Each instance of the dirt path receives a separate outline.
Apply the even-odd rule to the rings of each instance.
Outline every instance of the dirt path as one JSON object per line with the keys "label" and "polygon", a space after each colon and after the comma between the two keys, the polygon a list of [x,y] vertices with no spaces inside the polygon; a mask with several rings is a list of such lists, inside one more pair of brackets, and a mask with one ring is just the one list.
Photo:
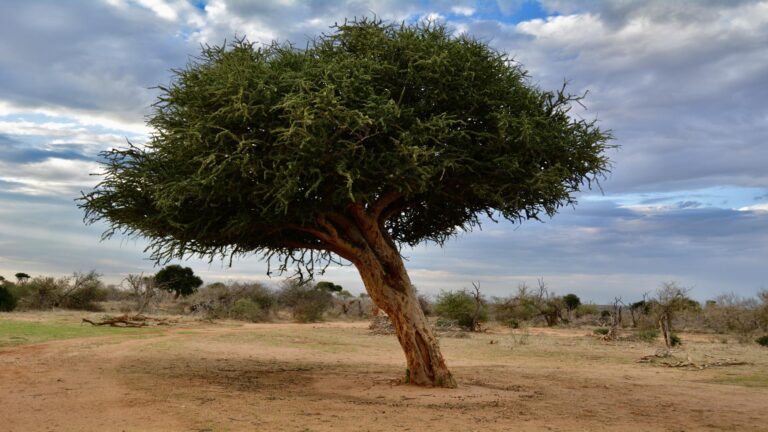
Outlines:
{"label": "dirt path", "polygon": [[108,337],[76,339],[0,349],[0,431],[224,431],[228,430],[289,431],[473,431],[544,430],[559,431],[592,430],[683,431],[704,430],[767,430],[768,389],[710,383],[721,371],[692,372],[637,364],[633,361],[649,347],[600,345],[576,333],[532,335],[528,345],[510,345],[503,335],[481,335],[468,339],[443,339],[442,344],[461,388],[454,390],[416,388],[397,384],[394,379],[402,374],[403,360],[394,337],[368,336],[364,324],[335,323],[320,325],[277,324],[237,326],[208,325],[173,329],[146,338]]}

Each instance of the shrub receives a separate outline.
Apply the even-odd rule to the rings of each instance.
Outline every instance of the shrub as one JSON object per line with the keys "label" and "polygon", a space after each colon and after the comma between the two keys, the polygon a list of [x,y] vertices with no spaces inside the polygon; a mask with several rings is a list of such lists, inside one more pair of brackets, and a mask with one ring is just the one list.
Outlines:
{"label": "shrub", "polygon": [[475,330],[480,322],[487,321],[488,316],[486,306],[482,301],[478,302],[472,294],[465,290],[451,292],[443,292],[438,296],[434,311],[436,315],[442,318],[452,320],[456,320],[459,325],[469,330]]}
{"label": "shrub", "polygon": [[313,322],[320,321],[323,317],[324,313],[333,305],[333,295],[328,290],[290,280],[284,283],[280,291],[278,298],[280,304],[290,309],[294,318],[300,322]]}
{"label": "shrub", "polygon": [[678,335],[674,334],[670,334],[669,338],[670,346],[677,346],[682,345],[682,340]]}
{"label": "shrub", "polygon": [[217,282],[198,290],[191,300],[193,311],[202,311],[210,318],[229,318],[244,319],[234,316],[235,306],[239,300],[247,299],[258,307],[262,316],[258,321],[265,321],[271,312],[276,308],[277,300],[275,293],[267,287],[257,283],[235,283],[227,285]]}
{"label": "shrub", "polygon": [[24,290],[19,305],[31,309],[48,309],[56,307],[71,309],[96,311],[101,310],[96,302],[107,300],[107,292],[103,287],[99,274],[95,272],[76,273],[71,277],[55,279],[51,277],[36,277],[24,284]]}
{"label": "shrub", "polygon": [[768,347],[768,335],[765,335],[755,340],[756,343],[762,346]]}
{"label": "shrub", "polygon": [[268,317],[268,312],[263,309],[254,301],[248,298],[242,298],[235,301],[230,314],[232,318],[252,322],[259,322],[266,321]]}
{"label": "shrub", "polygon": [[4,286],[0,286],[0,311],[7,312],[14,310],[17,304],[17,300],[10,291]]}
{"label": "shrub", "polygon": [[638,338],[642,341],[647,342],[652,342],[657,339],[659,335],[659,331],[654,328],[647,328],[645,329],[641,329],[637,334]]}
{"label": "shrub", "polygon": [[593,330],[593,333],[597,335],[606,335],[608,334],[610,330],[607,328],[598,328]]}
{"label": "shrub", "polygon": [[52,277],[36,277],[25,283],[27,291],[22,299],[21,305],[30,309],[50,309],[57,305],[60,297],[67,282],[67,279],[56,279]]}

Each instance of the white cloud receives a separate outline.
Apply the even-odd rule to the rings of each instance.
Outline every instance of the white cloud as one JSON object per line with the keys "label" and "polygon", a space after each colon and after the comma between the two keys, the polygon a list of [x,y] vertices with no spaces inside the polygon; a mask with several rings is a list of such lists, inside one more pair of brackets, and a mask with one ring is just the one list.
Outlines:
{"label": "white cloud", "polygon": [[89,174],[101,171],[99,166],[96,162],[51,158],[40,162],[25,164],[7,164],[0,161],[0,181],[7,182],[4,192],[35,196],[70,197],[75,200],[81,190],[87,190],[93,187],[98,180]]}
{"label": "white cloud", "polygon": [[474,15],[476,11],[476,9],[472,7],[462,6],[454,6],[452,7],[451,8],[451,12],[457,15],[460,15],[468,17]]}
{"label": "white cloud", "polygon": [[738,211],[747,212],[768,212],[768,203],[760,203],[762,204],[757,204],[749,206],[742,207],[738,209]]}

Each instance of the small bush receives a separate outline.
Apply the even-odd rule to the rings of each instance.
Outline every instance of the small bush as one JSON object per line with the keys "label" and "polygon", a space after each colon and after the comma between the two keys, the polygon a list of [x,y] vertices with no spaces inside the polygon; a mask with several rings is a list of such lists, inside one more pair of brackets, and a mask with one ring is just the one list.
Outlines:
{"label": "small bush", "polygon": [[487,322],[488,315],[486,306],[482,303],[478,304],[472,294],[465,290],[453,292],[444,292],[439,295],[434,310],[435,314],[440,317],[445,319],[456,320],[460,326],[470,330],[475,330],[480,322]]}
{"label": "small bush", "polygon": [[652,342],[657,339],[659,335],[659,331],[654,328],[650,328],[646,329],[641,329],[637,334],[639,340],[646,342]]}
{"label": "small bush", "polygon": [[670,346],[677,346],[682,345],[682,339],[678,336],[674,334],[670,334]]}
{"label": "small bush", "polygon": [[596,316],[600,314],[600,311],[596,305],[592,304],[580,304],[575,310],[575,317],[580,318],[586,316],[592,316],[592,315]]}
{"label": "small bush", "polygon": [[16,298],[13,295],[6,287],[0,285],[0,311],[7,312],[14,310],[17,304]]}
{"label": "small bush", "polygon": [[606,335],[608,334],[610,330],[607,328],[598,328],[593,330],[593,333],[597,335]]}
{"label": "small bush", "polygon": [[290,309],[294,318],[300,322],[314,322],[322,320],[324,314],[333,304],[333,294],[327,290],[294,281],[286,281],[283,286],[279,294],[278,299],[280,304]]}
{"label": "small bush", "polygon": [[268,317],[268,311],[263,310],[256,302],[248,298],[241,298],[236,301],[233,306],[230,313],[232,318],[245,321],[258,322],[266,321]]}
{"label": "small bush", "polygon": [[767,347],[768,347],[768,335],[765,335],[755,340],[756,343],[762,346]]}

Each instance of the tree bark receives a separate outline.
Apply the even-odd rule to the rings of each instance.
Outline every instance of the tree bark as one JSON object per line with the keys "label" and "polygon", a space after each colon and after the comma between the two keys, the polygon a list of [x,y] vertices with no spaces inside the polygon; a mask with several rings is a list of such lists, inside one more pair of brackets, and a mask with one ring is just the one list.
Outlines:
{"label": "tree bark", "polygon": [[439,345],[420,306],[415,292],[399,255],[396,260],[383,263],[375,256],[369,255],[356,264],[368,292],[375,304],[389,316],[406,357],[407,366],[405,382],[418,385],[445,387],[456,387],[456,383],[445,362],[440,350]]}
{"label": "tree bark", "polygon": [[374,215],[369,214],[358,206],[351,209],[355,227],[353,237],[357,237],[358,251],[351,260],[358,269],[367,291],[374,303],[389,316],[406,357],[407,367],[405,381],[410,384],[456,388],[456,383],[445,362],[440,350],[438,342],[422,310],[398,249],[383,228],[383,222]]}

